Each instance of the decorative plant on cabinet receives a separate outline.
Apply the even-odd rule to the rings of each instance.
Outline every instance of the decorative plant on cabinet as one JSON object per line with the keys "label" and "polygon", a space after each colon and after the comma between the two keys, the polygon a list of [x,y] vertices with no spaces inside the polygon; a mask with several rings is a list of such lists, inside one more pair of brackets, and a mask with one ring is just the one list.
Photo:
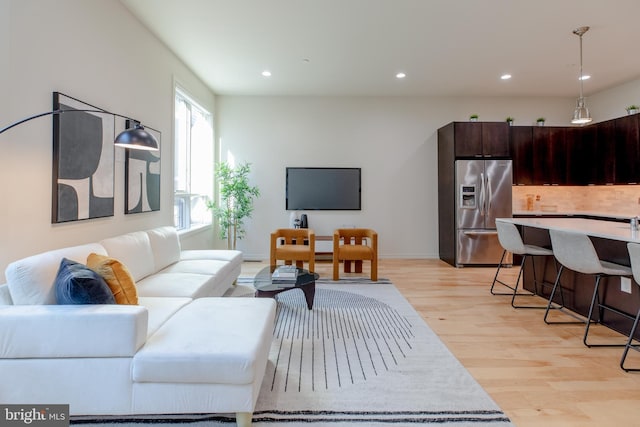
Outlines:
{"label": "decorative plant on cabinet", "polygon": [[257,186],[250,186],[248,176],[251,170],[249,162],[234,167],[225,162],[216,164],[215,177],[219,185],[219,203],[209,201],[207,207],[212,210],[220,225],[220,237],[227,240],[227,249],[236,249],[236,241],[244,237],[244,219],[251,217],[253,210],[253,199],[261,194]]}

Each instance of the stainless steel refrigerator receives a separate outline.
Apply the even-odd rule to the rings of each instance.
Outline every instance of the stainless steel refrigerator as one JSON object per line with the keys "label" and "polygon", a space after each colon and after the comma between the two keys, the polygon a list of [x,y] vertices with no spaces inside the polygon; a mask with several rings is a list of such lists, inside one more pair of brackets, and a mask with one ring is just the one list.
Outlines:
{"label": "stainless steel refrigerator", "polygon": [[[457,266],[472,265],[497,265],[500,260],[503,250],[498,240],[495,222],[495,218],[506,217],[512,217],[512,161],[507,159],[455,160],[455,205],[456,251],[455,262]],[[511,253],[508,258],[505,263],[511,263]]]}

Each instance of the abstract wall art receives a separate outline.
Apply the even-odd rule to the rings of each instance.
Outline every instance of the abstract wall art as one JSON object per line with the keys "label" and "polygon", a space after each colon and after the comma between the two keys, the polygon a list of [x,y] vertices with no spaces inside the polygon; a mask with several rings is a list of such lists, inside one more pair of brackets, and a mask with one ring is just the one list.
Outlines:
{"label": "abstract wall art", "polygon": [[[144,150],[126,150],[125,157],[125,214],[129,214],[156,211],[160,211],[160,190],[161,168],[161,150],[154,151]],[[154,129],[145,126],[145,130],[152,134],[161,146],[161,133]],[[135,122],[128,120],[126,122],[126,129],[134,126]]]}
{"label": "abstract wall art", "polygon": [[[114,216],[114,146],[115,118],[111,113],[79,112],[58,114],[53,116],[53,153],[52,206],[52,223],[58,223],[110,216]],[[58,92],[53,92],[53,110],[104,110]]]}

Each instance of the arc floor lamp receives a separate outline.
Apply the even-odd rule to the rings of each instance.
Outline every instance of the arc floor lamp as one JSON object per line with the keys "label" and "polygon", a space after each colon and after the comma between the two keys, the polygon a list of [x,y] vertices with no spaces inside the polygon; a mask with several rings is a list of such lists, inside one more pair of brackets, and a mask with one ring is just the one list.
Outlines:
{"label": "arc floor lamp", "polygon": [[25,118],[0,129],[1,134],[15,127],[40,117],[51,115],[59,115],[76,112],[83,112],[100,113],[130,120],[134,126],[118,134],[114,141],[114,145],[128,149],[151,150],[159,150],[159,143],[153,135],[145,130],[143,126],[137,121],[127,116],[122,115],[103,110],[93,109],[58,109],[33,115]]}

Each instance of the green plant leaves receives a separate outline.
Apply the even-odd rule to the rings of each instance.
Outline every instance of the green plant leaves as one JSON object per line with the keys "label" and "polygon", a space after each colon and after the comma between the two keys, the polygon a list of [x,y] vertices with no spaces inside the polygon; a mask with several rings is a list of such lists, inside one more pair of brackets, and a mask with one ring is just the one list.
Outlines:
{"label": "green plant leaves", "polygon": [[237,239],[241,239],[245,235],[244,224],[244,218],[251,217],[253,210],[253,199],[261,194],[258,187],[249,185],[249,175],[251,168],[249,163],[244,163],[237,166],[233,167],[226,162],[216,164],[215,177],[219,185],[219,203],[213,202],[209,202],[207,205],[213,212],[220,225],[220,237],[227,240],[228,248],[235,249]]}

